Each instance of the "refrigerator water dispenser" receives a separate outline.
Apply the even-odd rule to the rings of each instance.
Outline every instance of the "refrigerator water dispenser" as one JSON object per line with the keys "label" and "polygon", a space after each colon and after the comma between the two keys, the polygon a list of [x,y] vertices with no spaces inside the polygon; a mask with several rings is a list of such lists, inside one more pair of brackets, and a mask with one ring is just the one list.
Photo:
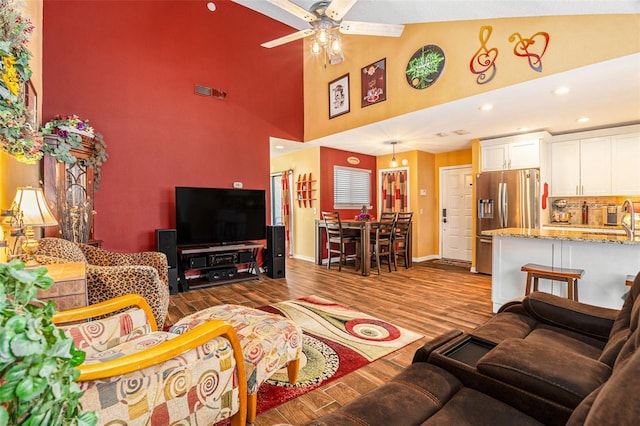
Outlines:
{"label": "refrigerator water dispenser", "polygon": [[494,210],[494,206],[493,199],[478,199],[478,218],[493,218]]}

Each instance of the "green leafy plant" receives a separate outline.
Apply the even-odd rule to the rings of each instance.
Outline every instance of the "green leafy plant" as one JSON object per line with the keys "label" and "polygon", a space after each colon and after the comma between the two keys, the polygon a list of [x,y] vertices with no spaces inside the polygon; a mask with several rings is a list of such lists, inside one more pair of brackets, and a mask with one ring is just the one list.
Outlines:
{"label": "green leafy plant", "polygon": [[29,66],[29,60],[32,55],[27,46],[34,28],[30,20],[21,16],[14,4],[14,0],[0,0],[0,148],[22,162],[32,164],[43,157],[42,149],[43,139],[39,132],[27,122],[24,95],[25,82],[31,77],[32,71]]}
{"label": "green leafy plant", "polygon": [[[50,135],[56,139],[56,144],[52,145],[45,143],[42,150],[54,157],[59,161],[69,164],[73,164],[77,162],[94,169],[94,188],[98,190],[101,179],[101,166],[108,158],[106,151],[106,144],[101,134],[94,131],[93,127],[90,126],[89,121],[73,114],[71,115],[57,115],[51,120],[44,124],[40,129],[43,135]],[[73,150],[82,147],[83,137],[91,140],[92,150],[91,156],[85,159],[75,157]]]}
{"label": "green leafy plant", "polygon": [[85,352],[76,349],[72,340],[53,324],[52,318],[56,311],[55,304],[50,301],[46,303],[37,299],[37,289],[49,289],[54,281],[46,275],[46,268],[26,269],[22,261],[15,259],[7,264],[0,264],[0,425],[67,425],[90,426],[97,424],[97,414],[93,412],[81,412],[82,407],[79,400],[83,393],[76,381],[81,373],[75,367],[84,362]]}

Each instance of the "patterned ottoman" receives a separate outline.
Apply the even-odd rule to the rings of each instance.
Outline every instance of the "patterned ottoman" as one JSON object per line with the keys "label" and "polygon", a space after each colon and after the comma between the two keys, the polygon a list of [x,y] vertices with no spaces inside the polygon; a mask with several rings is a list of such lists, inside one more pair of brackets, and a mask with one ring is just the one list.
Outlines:
{"label": "patterned ottoman", "polygon": [[208,308],[185,317],[172,326],[169,331],[173,333],[181,334],[212,318],[226,321],[233,326],[238,336],[244,354],[248,393],[248,407],[247,422],[252,424],[256,417],[257,395],[259,386],[281,368],[287,365],[289,381],[293,384],[297,379],[302,349],[302,329],[292,321],[282,316],[243,306],[226,304]]}

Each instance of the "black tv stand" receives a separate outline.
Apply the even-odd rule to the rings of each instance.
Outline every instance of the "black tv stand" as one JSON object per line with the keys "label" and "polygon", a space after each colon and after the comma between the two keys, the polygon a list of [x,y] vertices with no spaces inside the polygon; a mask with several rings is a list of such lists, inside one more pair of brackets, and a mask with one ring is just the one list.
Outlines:
{"label": "black tv stand", "polygon": [[[178,247],[178,259],[179,291],[183,292],[195,289],[246,281],[253,280],[261,280],[262,276],[257,261],[258,251],[263,248],[262,244],[251,242],[241,242],[222,245],[211,245]],[[246,271],[239,271],[237,265],[247,265]]]}

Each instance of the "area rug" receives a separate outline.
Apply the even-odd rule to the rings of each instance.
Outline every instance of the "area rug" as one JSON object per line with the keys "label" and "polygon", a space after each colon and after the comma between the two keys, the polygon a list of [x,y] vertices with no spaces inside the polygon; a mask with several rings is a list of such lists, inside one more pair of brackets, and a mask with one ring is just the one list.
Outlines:
{"label": "area rug", "polygon": [[266,411],[328,383],[391,353],[419,339],[423,336],[361,312],[354,311],[343,305],[315,296],[281,302],[258,308],[265,311],[284,315],[300,325],[303,330],[303,355],[298,381],[292,386],[288,381],[286,367],[275,374],[259,388],[257,414]]}

